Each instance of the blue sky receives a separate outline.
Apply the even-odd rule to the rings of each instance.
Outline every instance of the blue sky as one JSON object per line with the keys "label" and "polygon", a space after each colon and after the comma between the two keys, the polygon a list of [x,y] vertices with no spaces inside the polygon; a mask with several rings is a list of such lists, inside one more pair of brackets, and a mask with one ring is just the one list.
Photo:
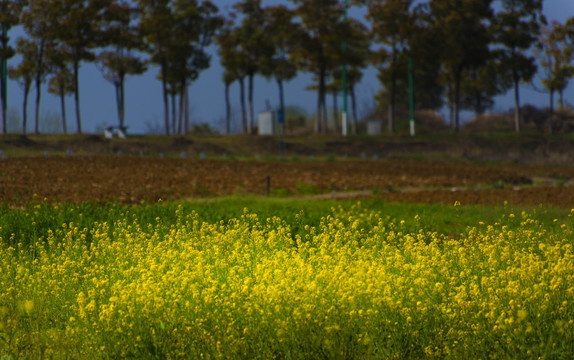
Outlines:
{"label": "blue sky", "polygon": [[[145,133],[150,128],[159,127],[163,122],[163,107],[160,82],[156,78],[159,69],[151,66],[146,75],[128,78],[126,85],[126,124],[130,133]],[[104,126],[117,124],[117,117],[114,88],[112,84],[104,80],[100,71],[92,64],[83,64],[80,73],[80,96],[82,115],[82,128],[85,133],[95,132]],[[190,88],[191,124],[208,123],[214,127],[223,127],[225,114],[224,87],[221,80],[223,71],[214,49],[211,67],[202,73],[199,78]],[[300,106],[310,114],[314,112],[316,101],[316,93],[304,89],[312,83],[310,75],[301,73],[297,78],[285,85],[286,104]],[[274,108],[278,103],[277,87],[276,83],[257,76],[255,81],[254,94],[254,107],[256,113],[265,110],[267,102]],[[372,98],[380,87],[374,69],[368,69],[364,71],[363,80],[357,87],[359,114],[374,106]],[[549,21],[556,20],[563,22],[569,17],[574,15],[574,0],[544,0],[544,13]],[[21,117],[22,90],[15,82],[9,81],[8,108],[10,113]],[[548,94],[542,94],[527,86],[521,86],[521,102],[547,107],[549,100]],[[44,90],[42,96],[41,113],[49,117],[59,117],[60,111],[59,98],[52,96]],[[505,111],[513,106],[513,96],[511,92],[497,98],[494,111]],[[73,98],[69,97],[67,101],[68,131],[75,132],[75,123]],[[233,110],[238,113],[240,108],[238,84],[234,84],[231,89],[231,99]],[[571,84],[565,93],[566,100],[574,105],[574,84]],[[213,1],[222,9],[229,8],[235,1]],[[29,99],[29,124],[32,120],[34,93],[32,92]],[[263,6],[287,3],[287,1],[263,0]],[[358,18],[363,14],[356,10],[351,15]],[[463,114],[463,120],[472,116],[472,114]],[[537,76],[535,83],[540,83]],[[10,35],[15,39],[16,33]],[[8,63],[15,66],[15,62]]]}

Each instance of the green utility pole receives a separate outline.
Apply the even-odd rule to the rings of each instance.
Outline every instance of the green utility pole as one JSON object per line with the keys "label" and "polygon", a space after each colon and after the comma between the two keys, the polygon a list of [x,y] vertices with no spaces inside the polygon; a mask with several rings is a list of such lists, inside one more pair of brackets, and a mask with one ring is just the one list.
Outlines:
{"label": "green utility pole", "polygon": [[410,135],[413,136],[415,135],[415,130],[414,107],[414,99],[413,76],[413,63],[412,58],[410,55],[408,58],[408,73],[409,95],[409,99],[410,121]]}
{"label": "green utility pole", "polygon": [[[347,120],[347,64],[343,64],[342,75],[342,89],[343,99],[342,122],[342,135],[347,136],[348,125]],[[347,19],[347,14],[348,0],[344,0],[344,21],[348,20]],[[347,50],[347,43],[346,39],[343,39],[343,51],[346,52]]]}

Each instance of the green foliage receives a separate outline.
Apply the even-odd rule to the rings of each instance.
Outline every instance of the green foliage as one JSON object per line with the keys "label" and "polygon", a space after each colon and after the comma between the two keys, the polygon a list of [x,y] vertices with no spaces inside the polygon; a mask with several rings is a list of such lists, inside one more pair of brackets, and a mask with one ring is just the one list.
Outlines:
{"label": "green foliage", "polygon": [[295,131],[303,129],[307,126],[309,121],[308,116],[306,110],[300,107],[296,106],[287,106],[285,109],[284,118],[285,124],[285,128],[288,133],[295,133]]}
{"label": "green foliage", "polygon": [[541,35],[539,39],[539,45],[536,52],[541,66],[543,70],[542,85],[548,90],[550,97],[550,116],[547,122],[547,127],[549,135],[553,133],[554,97],[554,93],[558,91],[560,98],[560,108],[564,105],[563,93],[566,88],[571,77],[574,76],[574,67],[571,63],[574,58],[574,44],[568,44],[569,35],[568,26],[565,26],[554,20],[551,25],[542,27]]}
{"label": "green foliage", "polygon": [[287,7],[279,5],[268,7],[264,9],[265,21],[265,31],[267,32],[273,47],[273,56],[264,58],[261,66],[262,74],[269,77],[273,76],[278,81],[287,81],[295,77],[297,70],[293,61],[289,58],[289,54],[294,44],[298,25],[293,22],[293,14]]}
{"label": "green foliage", "polygon": [[461,108],[461,88],[465,71],[478,68],[485,64],[489,57],[489,44],[491,40],[488,28],[493,17],[491,6],[492,1],[470,0],[462,2],[455,0],[430,0],[428,12],[429,29],[435,36],[441,39],[441,62],[444,68],[443,77],[444,82],[449,89],[447,96],[452,108],[452,129],[457,132],[459,128],[459,112]]}
{"label": "green foliage", "polygon": [[[297,41],[291,55],[299,69],[312,73],[317,81],[318,98],[317,115],[315,126],[315,133],[327,132],[327,111],[326,107],[327,77],[338,68],[345,64],[359,66],[364,63],[366,51],[366,28],[356,20],[352,19],[344,20],[345,9],[340,6],[340,2],[335,0],[323,0],[319,1],[303,0],[292,0],[296,6],[295,13],[301,21],[301,30],[297,36]],[[347,48],[341,45],[342,40],[346,40]]]}
{"label": "green foliage", "polygon": [[[216,32],[223,24],[223,18],[217,14],[219,8],[209,1],[172,1],[164,0],[160,1],[140,0],[138,4],[141,15],[139,27],[151,56],[151,62],[160,66],[160,72],[158,77],[162,82],[162,87],[164,107],[164,126],[165,134],[183,134],[187,129],[187,123],[184,119],[187,105],[185,100],[188,85],[197,79],[200,72],[209,67],[211,59],[207,51],[213,40]],[[169,95],[173,96],[170,122]],[[175,99],[179,95],[179,115],[176,109]]]}
{"label": "green foliage", "polygon": [[393,0],[391,1],[367,1],[369,9],[367,17],[373,25],[371,31],[372,39],[383,45],[372,54],[372,61],[378,69],[378,77],[384,88],[385,96],[384,107],[388,109],[388,129],[391,134],[395,129],[395,107],[398,99],[408,99],[406,83],[406,76],[400,76],[407,73],[407,53],[410,40],[414,36],[415,24],[415,17],[411,10],[413,0]]}
{"label": "green foliage", "polygon": [[573,74],[573,70],[571,62],[574,55],[574,51],[566,42],[564,28],[559,22],[553,22],[551,26],[543,28],[540,40],[540,55],[542,58],[540,62],[541,66],[545,69],[546,74],[541,83],[551,92],[563,92]]}
{"label": "green foliage", "polygon": [[474,111],[478,115],[482,114],[491,109],[494,105],[494,97],[502,93],[501,85],[503,84],[500,78],[501,73],[498,69],[502,63],[492,55],[486,61],[484,65],[478,68],[470,69],[464,73],[466,75],[461,85],[461,104],[462,108]]}
{"label": "green foliage", "polygon": [[515,100],[515,131],[520,131],[521,125],[520,118],[519,81],[530,82],[537,70],[534,56],[529,56],[524,53],[537,43],[537,36],[540,32],[540,22],[546,22],[541,14],[542,10],[542,0],[529,0],[521,1],[503,0],[502,4],[503,10],[496,14],[496,20],[492,28],[494,41],[502,46],[495,51],[501,59],[499,73],[501,77],[498,81],[500,87],[507,90],[510,86],[514,86]]}
{"label": "green foliage", "polygon": [[299,183],[295,185],[295,187],[296,191],[301,194],[307,195],[312,194],[316,194],[320,193],[320,190],[314,185],[309,184],[305,183]]}
{"label": "green foliage", "polygon": [[[158,217],[165,226],[174,225],[178,218],[176,209],[180,208],[183,213],[197,212],[199,221],[213,223],[239,217],[247,209],[257,213],[262,218],[278,216],[296,229],[303,225],[315,226],[335,206],[348,209],[354,205],[356,201],[314,200],[302,200],[281,198],[286,194],[279,191],[280,198],[264,198],[240,196],[187,202],[163,202],[133,206],[116,203],[86,202],[79,204],[58,203],[54,204],[39,202],[27,205],[24,209],[14,209],[5,204],[0,207],[0,238],[15,243],[29,244],[34,241],[47,238],[49,232],[60,228],[62,224],[72,223],[81,228],[89,228],[95,223],[109,223],[113,231],[113,223],[120,219],[129,219],[143,223],[154,223]],[[467,228],[477,225],[477,219],[488,222],[495,222],[505,213],[509,211],[508,207],[426,205],[388,203],[374,199],[360,202],[363,208],[388,214],[389,219],[404,221],[405,228],[412,232],[418,229],[434,231],[445,234],[459,234]],[[538,219],[546,226],[553,227],[555,218],[564,219],[566,210],[552,209],[541,209],[536,211]],[[297,185],[297,189],[300,194],[309,195],[318,194],[319,190],[313,186],[302,183]],[[509,209],[516,212],[527,209]],[[418,214],[420,218],[415,221],[414,216]]]}
{"label": "green foliage", "polygon": [[202,136],[209,135],[214,135],[218,133],[212,129],[208,123],[201,123],[199,124],[194,124],[191,128],[188,133],[191,135],[198,135]]}
{"label": "green foliage", "polygon": [[548,131],[551,135],[553,131],[553,126],[552,121],[554,105],[554,93],[558,91],[559,97],[559,103],[560,107],[564,106],[564,98],[563,93],[574,74],[574,67],[572,64],[574,57],[574,42],[571,42],[571,37],[568,25],[563,25],[558,22],[553,21],[551,25],[542,27],[542,31],[539,41],[539,45],[537,52],[543,72],[542,85],[549,91],[550,97],[550,118],[548,122]]}

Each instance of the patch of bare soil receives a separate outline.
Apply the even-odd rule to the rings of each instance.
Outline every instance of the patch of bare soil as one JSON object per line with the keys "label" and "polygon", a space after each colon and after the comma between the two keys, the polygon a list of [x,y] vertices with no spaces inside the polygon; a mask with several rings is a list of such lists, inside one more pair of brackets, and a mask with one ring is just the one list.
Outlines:
{"label": "patch of bare soil", "polygon": [[314,162],[273,162],[170,158],[135,156],[101,155],[97,156],[62,156],[9,158],[0,160],[0,201],[16,204],[36,200],[76,202],[89,200],[133,203],[163,199],[183,199],[233,194],[266,194],[268,176],[272,192],[309,195],[301,192],[304,188],[327,194],[342,194],[355,191],[361,196],[370,192],[388,201],[428,202],[475,204],[501,204],[506,200],[512,203],[563,207],[568,208],[574,206],[574,187],[568,187],[574,177],[574,168],[569,166],[501,164],[480,165],[457,162],[437,162],[397,159]]}

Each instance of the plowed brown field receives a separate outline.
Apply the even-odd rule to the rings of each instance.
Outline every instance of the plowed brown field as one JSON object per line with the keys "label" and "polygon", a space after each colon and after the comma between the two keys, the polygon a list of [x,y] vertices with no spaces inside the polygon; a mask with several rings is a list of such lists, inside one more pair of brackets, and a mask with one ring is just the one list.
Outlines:
{"label": "plowed brown field", "polygon": [[133,203],[163,199],[182,199],[233,194],[266,194],[269,176],[271,193],[301,195],[319,193],[340,194],[351,191],[368,190],[375,196],[391,201],[452,203],[457,200],[464,204],[501,204],[505,201],[515,204],[555,206],[567,208],[574,207],[574,186],[569,186],[574,178],[574,167],[568,166],[501,164],[485,165],[457,162],[438,162],[407,160],[374,160],[274,162],[115,156],[61,156],[12,158],[0,160],[0,201],[18,205],[34,199],[41,200],[75,202],[88,200],[105,201],[114,200],[125,203]]}

